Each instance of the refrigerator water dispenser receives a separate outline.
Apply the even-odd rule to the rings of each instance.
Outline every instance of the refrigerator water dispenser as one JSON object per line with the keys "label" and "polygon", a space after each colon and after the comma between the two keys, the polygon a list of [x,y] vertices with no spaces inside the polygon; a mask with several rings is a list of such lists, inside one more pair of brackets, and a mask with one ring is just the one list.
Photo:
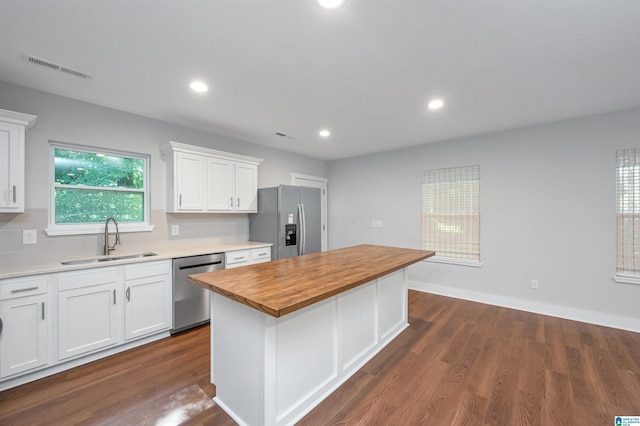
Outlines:
{"label": "refrigerator water dispenser", "polygon": [[296,245],[297,233],[296,228],[296,224],[286,224],[285,227],[285,245],[288,246]]}

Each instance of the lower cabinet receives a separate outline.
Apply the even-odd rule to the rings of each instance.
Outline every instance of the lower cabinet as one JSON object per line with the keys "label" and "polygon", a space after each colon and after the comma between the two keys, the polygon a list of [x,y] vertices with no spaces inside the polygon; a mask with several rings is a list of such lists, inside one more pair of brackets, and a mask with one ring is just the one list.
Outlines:
{"label": "lower cabinet", "polygon": [[225,269],[229,269],[249,265],[250,263],[250,255],[249,250],[240,250],[242,251],[225,252]]}
{"label": "lower cabinet", "polygon": [[48,312],[48,294],[35,296],[23,297],[0,302],[0,377],[4,378],[36,368],[47,365],[49,361],[48,347],[50,318]]}
{"label": "lower cabinet", "polygon": [[119,340],[118,328],[121,311],[118,295],[119,286],[118,279],[118,272],[116,268],[108,268],[88,272],[67,274],[59,276],[58,281],[58,359],[62,360],[79,355],[85,354],[117,344]]}
{"label": "lower cabinet", "polygon": [[[82,362],[82,357],[126,344],[133,348],[135,339],[153,340],[153,335],[169,330],[171,326],[172,310],[171,279],[171,259],[124,265],[111,266],[0,281],[0,382],[8,381],[8,385],[0,383],[0,390],[15,385],[15,378],[74,360],[75,366]],[[40,372],[38,378],[48,374]]]}
{"label": "lower cabinet", "polygon": [[226,252],[225,255],[225,268],[228,269],[259,263],[271,261],[271,247],[264,247],[255,249]]}
{"label": "lower cabinet", "polygon": [[129,267],[125,271],[125,340],[130,340],[157,332],[170,329],[172,317],[171,306],[171,270],[170,263],[165,262],[158,264],[154,264]]}
{"label": "lower cabinet", "polygon": [[254,264],[267,262],[271,261],[271,247],[263,247],[265,248],[253,249],[250,252],[250,264]]}

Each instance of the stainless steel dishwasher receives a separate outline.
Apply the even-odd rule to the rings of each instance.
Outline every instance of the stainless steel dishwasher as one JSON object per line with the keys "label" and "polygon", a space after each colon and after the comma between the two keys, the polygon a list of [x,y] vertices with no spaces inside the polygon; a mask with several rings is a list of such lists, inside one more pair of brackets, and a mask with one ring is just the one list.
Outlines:
{"label": "stainless steel dishwasher", "polygon": [[224,253],[214,253],[173,259],[173,318],[171,334],[178,333],[209,322],[210,318],[209,295],[209,291],[194,284],[187,280],[187,276],[189,275],[224,269]]}

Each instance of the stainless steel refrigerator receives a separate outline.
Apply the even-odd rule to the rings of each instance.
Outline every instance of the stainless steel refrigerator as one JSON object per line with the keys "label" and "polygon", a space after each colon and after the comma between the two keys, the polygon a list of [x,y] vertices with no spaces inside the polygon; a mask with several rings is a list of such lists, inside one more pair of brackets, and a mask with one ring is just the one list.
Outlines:
{"label": "stainless steel refrigerator", "polygon": [[282,185],[277,187],[258,189],[258,213],[250,214],[250,240],[255,241],[272,243],[272,260],[288,258],[321,251],[321,189],[299,186]]}

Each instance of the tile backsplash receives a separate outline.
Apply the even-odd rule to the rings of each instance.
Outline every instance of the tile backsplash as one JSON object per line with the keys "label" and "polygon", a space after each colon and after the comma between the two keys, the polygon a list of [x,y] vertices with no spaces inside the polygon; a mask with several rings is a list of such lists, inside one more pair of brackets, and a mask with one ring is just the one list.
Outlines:
{"label": "tile backsplash", "polygon": [[[101,254],[104,243],[104,234],[61,236],[49,237],[44,230],[47,226],[48,209],[27,209],[23,214],[0,214],[0,269],[4,263],[21,263],[62,258],[68,258]],[[163,210],[154,210],[151,214],[151,224],[155,226],[152,232],[121,233],[122,250],[127,251],[143,244],[178,239],[213,238],[222,243],[242,242],[249,240],[249,220],[247,214],[168,214]],[[33,245],[22,245],[22,237],[24,229],[36,229],[37,243]],[[171,236],[171,225],[179,225],[179,236]]]}

